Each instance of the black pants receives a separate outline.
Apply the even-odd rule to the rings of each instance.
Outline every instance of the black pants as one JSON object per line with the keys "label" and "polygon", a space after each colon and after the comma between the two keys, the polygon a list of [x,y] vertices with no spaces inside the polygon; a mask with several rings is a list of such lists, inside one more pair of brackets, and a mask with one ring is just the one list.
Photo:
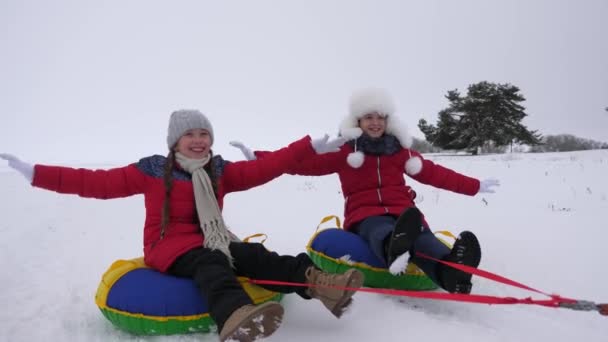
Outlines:
{"label": "black pants", "polygon": [[[262,244],[233,242],[229,247],[234,260],[234,269],[230,267],[228,259],[222,252],[202,247],[191,250],[179,257],[168,270],[169,274],[181,277],[192,278],[208,302],[210,315],[216,323],[220,332],[227,319],[233,311],[246,304],[252,304],[252,301],[235,277],[242,276],[254,279],[283,281],[305,283],[305,270],[314,264],[304,252],[296,256],[281,256],[274,252],[268,251]],[[304,298],[309,299],[305,287],[280,286],[262,285],[269,290],[284,293],[297,293]]]}

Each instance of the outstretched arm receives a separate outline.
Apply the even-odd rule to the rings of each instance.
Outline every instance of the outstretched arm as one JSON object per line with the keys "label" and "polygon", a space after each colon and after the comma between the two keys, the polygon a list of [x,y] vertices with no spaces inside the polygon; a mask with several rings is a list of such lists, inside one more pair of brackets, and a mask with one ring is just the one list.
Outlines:
{"label": "outstretched arm", "polygon": [[[416,151],[408,150],[407,153],[411,156],[405,164],[408,165],[409,160],[415,158],[420,158],[421,164],[421,169],[417,173],[407,172],[409,176],[422,183],[458,193],[472,196],[478,193],[480,186],[480,181],[475,178],[469,177],[450,169],[425,159]],[[406,166],[406,169],[411,169]]]}
{"label": "outstretched arm", "polygon": [[339,146],[344,143],[344,139],[330,139],[327,135],[322,138],[311,140],[308,136],[291,144],[287,147],[271,152],[265,152],[258,155],[257,152],[255,160],[237,162],[228,164],[224,170],[223,177],[224,188],[226,193],[236,191],[242,191],[265,183],[286,173],[290,173],[302,163],[310,160],[340,153]]}
{"label": "outstretched arm", "polygon": [[126,197],[144,192],[146,180],[146,176],[133,164],[125,167],[117,168],[106,170],[93,170],[81,168],[76,169],[67,167],[39,165],[35,165],[35,175],[32,184],[34,186],[64,194],[75,194],[81,197],[101,199],[108,199]]}
{"label": "outstretched arm", "polygon": [[98,170],[78,169],[56,166],[34,165],[21,161],[16,157],[9,154],[0,154],[0,158],[7,160],[10,166],[24,175],[25,177],[33,186],[65,194],[74,194],[84,197],[102,199],[108,199],[128,196],[143,192],[145,181],[145,176],[133,165],[125,167],[108,170]]}
{"label": "outstretched arm", "polygon": [[[348,153],[343,151],[345,147],[343,147],[335,152],[320,154],[316,154],[289,166],[285,173],[293,175],[312,176],[321,176],[331,174],[339,171],[339,170],[346,162],[346,157]],[[237,141],[233,141],[229,143],[235,147],[240,149],[247,160],[259,160],[267,158],[278,152],[279,151],[253,151],[241,142]]]}

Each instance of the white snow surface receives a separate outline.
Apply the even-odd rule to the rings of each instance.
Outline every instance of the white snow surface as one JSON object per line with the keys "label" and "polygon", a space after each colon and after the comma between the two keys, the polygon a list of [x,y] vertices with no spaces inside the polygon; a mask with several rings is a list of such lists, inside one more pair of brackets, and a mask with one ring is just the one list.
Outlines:
{"label": "white snow surface", "polygon": [[[422,185],[408,178],[408,182],[419,194],[418,204],[434,230],[475,231],[482,245],[483,256],[480,267],[550,293],[602,303],[608,302],[608,277],[604,263],[608,229],[608,150],[544,154],[511,154],[476,156],[425,155],[439,164],[478,178],[498,178],[501,184],[496,193],[469,197]],[[58,194],[31,187],[4,163],[0,163],[0,200],[2,207],[0,250],[0,341],[217,341],[217,334],[197,334],[163,337],[134,336],[118,330],[102,316],[94,301],[94,296],[101,277],[114,260],[142,256],[143,197],[103,201]],[[608,318],[595,312],[582,312],[525,305],[488,305],[426,300],[361,293],[355,296],[354,304],[341,319],[335,319],[317,300],[306,301],[295,295],[287,295],[283,301],[285,316],[281,328],[266,341],[323,341],[480,341],[493,342],[516,341],[608,341]],[[267,233],[266,247],[286,255],[302,252],[321,219],[328,214],[342,215],[343,201],[337,176],[305,177],[283,176],[270,183],[246,192],[230,194],[225,199],[224,215],[231,230],[243,237],[256,233]],[[475,277],[473,293],[505,296],[545,298],[538,295]],[[119,166],[109,162],[91,166],[98,169]]]}

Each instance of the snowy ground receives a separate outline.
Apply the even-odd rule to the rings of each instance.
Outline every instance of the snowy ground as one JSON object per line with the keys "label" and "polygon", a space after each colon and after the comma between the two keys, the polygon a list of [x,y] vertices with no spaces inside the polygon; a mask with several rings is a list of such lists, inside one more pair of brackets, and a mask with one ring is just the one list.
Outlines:
{"label": "snowy ground", "polygon": [[[502,184],[496,194],[473,197],[460,196],[409,181],[419,193],[420,206],[434,229],[448,229],[456,233],[464,228],[476,232],[482,244],[483,256],[481,267],[548,292],[599,302],[608,302],[607,282],[604,253],[608,239],[608,151],[545,154],[512,154],[480,156],[427,156],[435,161],[471,176],[499,178]],[[0,341],[217,341],[217,335],[205,334],[165,337],[137,337],[116,330],[101,314],[93,301],[102,274],[115,259],[133,258],[142,255],[141,239],[144,211],[142,197],[102,201],[55,194],[28,186],[20,175],[9,170],[5,163],[0,163],[0,202],[2,206],[0,225],[0,285]],[[450,341],[454,340],[483,341],[606,341],[608,337],[608,319],[595,312],[580,312],[531,306],[497,306],[393,298],[361,292],[350,311],[340,320],[333,319],[317,301],[304,301],[293,295],[285,298],[286,317],[280,330],[266,341]],[[269,236],[266,245],[271,249],[288,254],[301,253],[322,216],[342,213],[342,200],[336,176],[318,178],[284,176],[258,189],[226,196],[224,214],[231,228],[243,236],[261,232]],[[521,297],[533,294],[476,278],[474,293]]]}

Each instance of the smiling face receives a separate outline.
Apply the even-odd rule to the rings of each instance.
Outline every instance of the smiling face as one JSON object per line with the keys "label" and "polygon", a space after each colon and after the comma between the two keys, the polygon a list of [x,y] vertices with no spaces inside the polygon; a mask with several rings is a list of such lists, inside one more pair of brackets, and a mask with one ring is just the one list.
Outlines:
{"label": "smiling face", "polygon": [[193,159],[203,159],[210,153],[212,141],[209,131],[202,129],[190,129],[181,136],[176,144],[175,151],[184,155],[185,157]]}
{"label": "smiling face", "polygon": [[378,138],[382,136],[385,132],[386,128],[386,116],[381,115],[378,113],[368,113],[359,119],[359,127],[368,135],[373,138]]}

